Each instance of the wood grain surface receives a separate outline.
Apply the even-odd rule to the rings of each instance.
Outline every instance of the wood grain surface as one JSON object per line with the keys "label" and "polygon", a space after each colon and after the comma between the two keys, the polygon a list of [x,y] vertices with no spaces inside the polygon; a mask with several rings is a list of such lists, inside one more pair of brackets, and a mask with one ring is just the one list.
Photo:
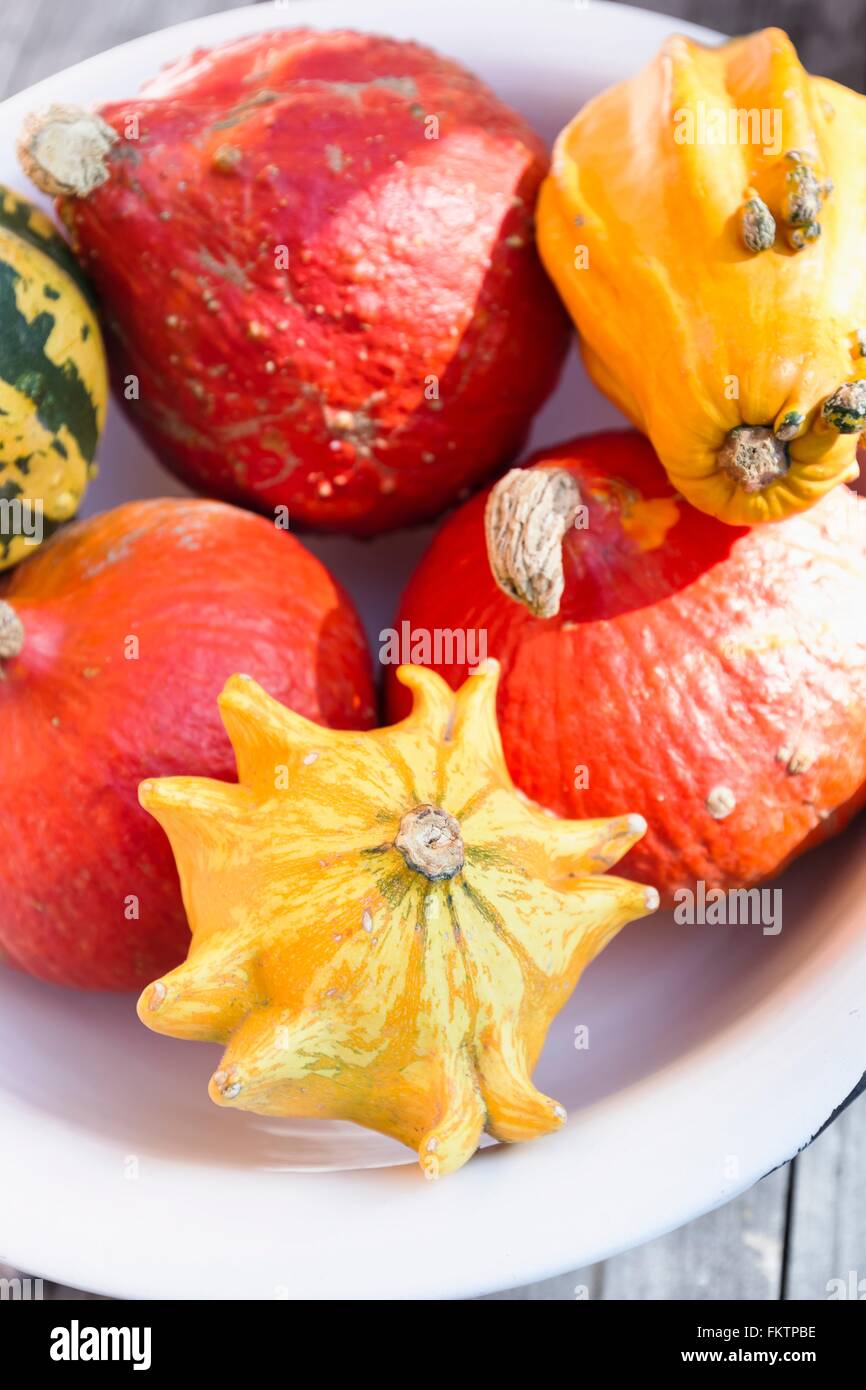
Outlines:
{"label": "wood grain surface", "polygon": [[[849,1296],[856,1290],[866,1299],[866,1098],[859,1099],[793,1164],[769,1176],[741,1198],[677,1231],[602,1264],[488,1298],[492,1300],[805,1300]],[[3,0],[0,33],[0,99],[86,57],[165,26],[233,6],[214,0],[55,0]],[[790,32],[808,69],[862,90],[866,89],[866,0],[839,0],[817,5],[814,0],[667,0],[647,7],[736,34],[774,23]],[[43,1297],[62,1300],[96,1297],[45,1281]],[[22,1275],[0,1262],[0,1280]],[[286,23],[288,4],[281,6],[277,22]],[[0,1142],[15,1144],[14,1134],[5,1134]],[[358,0],[359,24],[363,19],[363,0]],[[539,0],[527,0],[538,16]]]}

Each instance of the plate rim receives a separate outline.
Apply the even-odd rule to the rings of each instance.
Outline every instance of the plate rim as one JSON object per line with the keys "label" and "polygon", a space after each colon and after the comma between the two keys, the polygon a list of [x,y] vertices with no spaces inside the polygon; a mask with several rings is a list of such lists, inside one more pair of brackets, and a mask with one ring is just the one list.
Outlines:
{"label": "plate rim", "polygon": [[[738,1178],[697,1185],[688,1179],[672,1185],[655,1221],[644,1225],[639,1236],[622,1242],[621,1234],[589,1244],[576,1254],[577,1242],[564,1221],[546,1237],[542,1247],[530,1247],[529,1231],[523,1231],[519,1253],[506,1255],[494,1239],[479,1253],[460,1249],[461,1268],[450,1272],[443,1290],[441,1273],[419,1270],[410,1278],[411,1262],[375,1276],[376,1298],[462,1298],[532,1282],[593,1262],[652,1239],[738,1196],[768,1171],[788,1160],[826,1126],[856,1091],[866,1056],[866,1023],[859,1006],[866,982],[866,944],[852,941],[844,964],[827,965],[827,982],[833,973],[840,1002],[846,997],[851,1009],[838,1008],[831,1039],[836,1056],[846,1058],[811,1096],[795,1122],[792,1115]],[[104,1257],[99,1241],[71,1240],[58,1250],[57,1231],[45,1211],[16,1211],[13,1195],[25,1174],[6,1147],[0,1153],[0,1205],[3,1213],[2,1246],[4,1258],[43,1277],[122,1298],[216,1298],[226,1296],[200,1258],[197,1266],[210,1292],[184,1290],[191,1266],[175,1264],[168,1274],[151,1253],[139,1266],[131,1267],[132,1250],[122,1251],[113,1267],[98,1264]],[[435,1224],[458,1223],[462,1230],[471,1207],[513,1202],[532,1193],[538,1214],[552,1214],[538,1189],[562,1187],[562,1168],[578,1140],[573,1129],[516,1150],[487,1150],[444,1184],[418,1187],[413,1167],[363,1171],[343,1187],[383,1188],[383,1172],[396,1192],[384,1200],[409,1212],[424,1211],[427,1237],[436,1236],[430,1210],[436,1210]],[[345,0],[297,0],[280,7],[249,6],[186,20],[106,50],[28,87],[0,104],[0,125],[47,97],[60,85],[97,76],[111,60],[156,48],[166,33],[177,37],[178,47],[213,42],[230,34],[310,23],[321,28],[345,22],[328,16],[347,9]],[[681,1090],[694,1066],[694,1054],[713,1050],[715,1072],[746,1063],[755,1040],[732,1036],[745,1030],[745,1022],[680,1055],[672,1065],[586,1109],[585,1118],[615,1127],[614,1110],[642,1113],[661,1096]],[[292,1173],[294,1209],[321,1206],[322,1191],[335,1189],[338,1175]],[[658,40],[674,30],[712,38],[711,32],[666,16],[629,8],[628,21],[654,30]],[[110,1202],[104,1211],[107,1187],[98,1185],[94,1172],[76,1194],[92,1214],[102,1212],[106,1227],[116,1218],[117,1209]],[[474,9],[518,16],[528,24],[532,17],[519,0],[475,0]],[[377,0],[351,21],[353,27],[370,31],[381,27],[380,21],[368,22],[368,14],[388,8],[405,14],[408,7],[397,0]],[[603,27],[622,25],[622,6],[595,0],[589,9]],[[344,1274],[334,1281],[338,1298],[352,1298],[357,1271],[347,1280]],[[151,1203],[135,1215],[140,1231],[159,1208]],[[764,1033],[783,1004],[778,999],[761,1017]],[[443,0],[438,11],[459,13],[464,0]],[[14,1126],[16,1107],[0,1094],[0,1116],[7,1112]],[[786,1060],[793,1079],[803,1081],[791,1067],[802,1059],[794,1045]],[[88,1149],[99,1147],[97,1140],[79,1142],[79,1159],[86,1165]],[[568,0],[544,0],[551,12],[569,10]],[[304,1274],[288,1296],[304,1299]],[[268,1297],[268,1293],[248,1294],[233,1290],[231,1297]],[[406,1173],[412,1177],[411,1197],[406,1199]],[[485,1232],[496,1230],[488,1211]],[[41,1178],[50,1185],[50,1163]],[[63,1124],[52,1119],[51,1123],[62,1136]],[[207,1210],[199,1202],[196,1209],[203,1220]],[[161,1160],[155,1166],[170,1169],[174,1166]],[[426,1206],[422,1207],[416,1191],[424,1194]],[[330,1276],[321,1270],[322,1288]],[[26,1159],[32,1176],[33,1154]],[[443,1269],[441,1248],[436,1269]],[[443,37],[445,52],[452,41]]]}

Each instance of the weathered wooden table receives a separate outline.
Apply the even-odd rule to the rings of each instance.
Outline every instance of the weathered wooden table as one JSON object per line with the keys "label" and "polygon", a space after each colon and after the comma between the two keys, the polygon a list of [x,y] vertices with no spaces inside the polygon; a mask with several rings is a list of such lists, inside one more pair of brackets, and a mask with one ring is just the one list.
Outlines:
{"label": "weathered wooden table", "polygon": [[[856,1290],[862,1279],[861,1297],[866,1299],[866,1099],[855,1102],[806,1152],[732,1203],[663,1238],[601,1264],[490,1298],[526,1300],[616,1299],[705,1300],[825,1299],[831,1291]],[[163,26],[233,6],[219,0],[78,0],[3,0],[3,22],[0,31],[0,99],[88,56]],[[862,39],[866,0],[834,0],[833,7],[803,0],[644,0],[645,6],[734,33],[776,23],[790,32],[808,68],[866,91],[866,43]],[[95,1295],[46,1283],[44,1296],[55,1299],[88,1299]],[[0,1264],[0,1278],[17,1273]],[[360,23],[364,5],[358,0]]]}

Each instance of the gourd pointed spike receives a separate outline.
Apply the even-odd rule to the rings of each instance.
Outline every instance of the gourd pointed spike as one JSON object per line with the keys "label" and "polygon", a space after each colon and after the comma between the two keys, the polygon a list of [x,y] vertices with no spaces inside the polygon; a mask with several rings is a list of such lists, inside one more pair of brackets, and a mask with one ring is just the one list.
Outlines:
{"label": "gourd pointed spike", "polygon": [[497,1041],[491,1042],[479,1056],[479,1080],[487,1114],[487,1132],[503,1142],[518,1142],[538,1137],[561,1128],[567,1120],[565,1108],[554,1099],[537,1090],[531,1081],[527,1064],[522,1048],[511,1030],[504,1030]]}
{"label": "gourd pointed spike", "polygon": [[419,1162],[427,1178],[433,1180],[457,1170],[470,1159],[477,1149],[485,1124],[485,1109],[480,1095],[474,1070],[464,1053],[460,1053],[445,1070],[444,1087],[445,1092],[444,1115],[435,1126],[425,1133],[418,1147]]}
{"label": "gourd pointed spike", "polygon": [[257,991],[252,972],[254,947],[232,933],[226,938],[221,935],[208,939],[198,948],[194,947],[187,961],[145,989],[138,1000],[137,1010],[140,1020],[153,1031],[188,1040],[225,1042],[234,1030],[256,1004]]}
{"label": "gourd pointed spike", "polygon": [[456,698],[455,693],[441,675],[429,668],[419,665],[403,664],[396,671],[397,680],[412,692],[413,698],[412,711],[402,723],[420,723],[432,728],[443,727],[449,724],[452,717]]}
{"label": "gourd pointed spike", "polygon": [[499,662],[491,658],[481,663],[470,675],[457,692],[457,701],[451,742],[461,745],[488,766],[494,765],[505,774],[505,763],[496,715],[496,701],[500,670]]}
{"label": "gourd pointed spike", "polygon": [[291,748],[310,743],[311,736],[321,743],[329,732],[279,703],[251,678],[243,675],[234,675],[227,682],[218,700],[221,718],[235,753],[239,780],[244,786],[257,787],[262,781],[261,769],[266,766],[266,781],[273,782],[273,761],[287,754]]}
{"label": "gourd pointed spike", "polygon": [[232,784],[210,779],[190,777],[167,777],[144,780],[139,786],[138,793],[140,803],[162,826],[174,847],[187,840],[193,842],[208,841],[213,832],[224,838],[226,825],[237,823],[243,813],[243,790]]}
{"label": "gourd pointed spike", "polygon": [[[635,813],[624,816],[602,820],[594,823],[598,826],[599,837],[594,848],[589,857],[589,868],[595,872],[603,872],[615,864],[647,833],[647,823],[643,816]],[[582,823],[578,821],[564,823],[577,829]]]}
{"label": "gourd pointed spike", "polygon": [[482,708],[487,713],[495,710],[495,702],[501,669],[499,661],[494,658],[486,658],[473,669],[457,693],[458,703],[458,714],[478,708]]}
{"label": "gourd pointed spike", "polygon": [[569,973],[575,982],[584,967],[602,951],[624,926],[653,913],[660,907],[659,892],[653,887],[605,873],[563,880],[558,886],[566,894],[573,895],[575,907],[574,927],[566,935],[564,944],[572,952],[572,962]]}
{"label": "gourd pointed spike", "polygon": [[238,1067],[223,1064],[213,1073],[208,1086],[208,1093],[212,1101],[221,1106],[229,1105],[242,1093],[246,1080],[245,1073]]}
{"label": "gourd pointed spike", "polygon": [[647,825],[644,817],[634,814],[611,818],[599,818],[591,820],[562,820],[535,806],[525,805],[526,833],[534,838],[552,875],[565,877],[590,873],[603,873],[619,861],[646,833]]}
{"label": "gourd pointed spike", "polygon": [[[473,1156],[485,1126],[499,1139],[522,1140],[560,1127],[564,1110],[532,1086],[530,1075],[549,1024],[587,963],[620,926],[654,908],[658,897],[641,886],[600,872],[646,829],[640,816],[581,823],[549,817],[515,792],[502,759],[495,717],[497,666],[491,663],[455,693],[430,671],[412,670],[406,683],[419,691],[425,718],[369,733],[320,729],[277,705],[252,682],[230,681],[221,708],[242,755],[255,754],[252,786],[181,777],[144,783],[141,801],[165,824],[172,838],[193,939],[188,962],[151,985],[139,1002],[139,1016],[151,1029],[177,1037],[223,1042],[226,1050],[209,1086],[215,1103],[261,1114],[339,1118],[358,1122],[416,1148],[425,1173],[432,1178],[452,1172]],[[285,747],[295,773],[289,814],[262,794],[292,728],[303,730],[301,746]],[[419,768],[444,804],[431,804],[414,790]]]}
{"label": "gourd pointed spike", "polygon": [[190,799],[187,789],[193,779],[180,777],[176,778],[162,777],[164,778],[146,779],[138,785],[138,799],[142,807],[159,819],[165,813],[170,816],[175,813],[183,813],[189,809]]}
{"label": "gourd pointed spike", "polygon": [[262,1006],[249,1013],[232,1032],[219,1066],[209,1081],[209,1096],[218,1105],[231,1105],[258,1113],[345,1118],[352,1099],[350,1079],[354,1069],[334,1057],[341,1049],[335,1041],[333,1025],[318,1012],[308,1010],[295,1014],[284,1008]]}

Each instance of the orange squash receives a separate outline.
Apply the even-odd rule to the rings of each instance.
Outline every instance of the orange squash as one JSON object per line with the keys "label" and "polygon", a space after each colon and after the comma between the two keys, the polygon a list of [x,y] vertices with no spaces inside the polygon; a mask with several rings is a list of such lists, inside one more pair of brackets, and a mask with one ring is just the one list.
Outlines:
{"label": "orange squash", "polygon": [[579,329],[587,369],[597,384],[651,441],[674,486],[694,506],[734,525],[776,520],[809,507],[839,482],[856,478],[856,441],[866,422],[866,208],[866,97],[805,72],[788,37],[776,28],[712,48],[674,36],[644,70],[589,102],[559,136],[537,209],[540,252]]}
{"label": "orange squash", "polygon": [[[653,883],[667,900],[701,880],[714,890],[752,885],[779,872],[793,857],[841,829],[866,799],[866,503],[843,485],[808,511],[772,526],[736,529],[696,511],[678,499],[646,440],[631,431],[579,438],[542,452],[455,512],[438,534],[409,584],[394,624],[400,632],[485,634],[486,650],[502,663],[498,714],[509,770],[522,791],[562,816],[605,816],[624,805],[645,816],[650,829],[623,862],[623,872]],[[456,687],[465,677],[465,654],[440,642],[440,653],[427,661]],[[389,716],[403,714],[406,693],[389,679]]]}
{"label": "orange squash", "polygon": [[230,748],[216,714],[215,700],[228,675],[240,666],[308,717],[344,727],[372,724],[374,695],[364,632],[349,598],[324,567],[300,543],[264,519],[224,504],[188,498],[133,502],[65,528],[16,569],[0,577],[0,722],[4,747],[0,824],[0,958],[44,980],[91,989],[134,990],[184,958],[188,936],[174,865],[163,836],[137,803],[137,784],[152,771],[229,776],[233,766]]}

